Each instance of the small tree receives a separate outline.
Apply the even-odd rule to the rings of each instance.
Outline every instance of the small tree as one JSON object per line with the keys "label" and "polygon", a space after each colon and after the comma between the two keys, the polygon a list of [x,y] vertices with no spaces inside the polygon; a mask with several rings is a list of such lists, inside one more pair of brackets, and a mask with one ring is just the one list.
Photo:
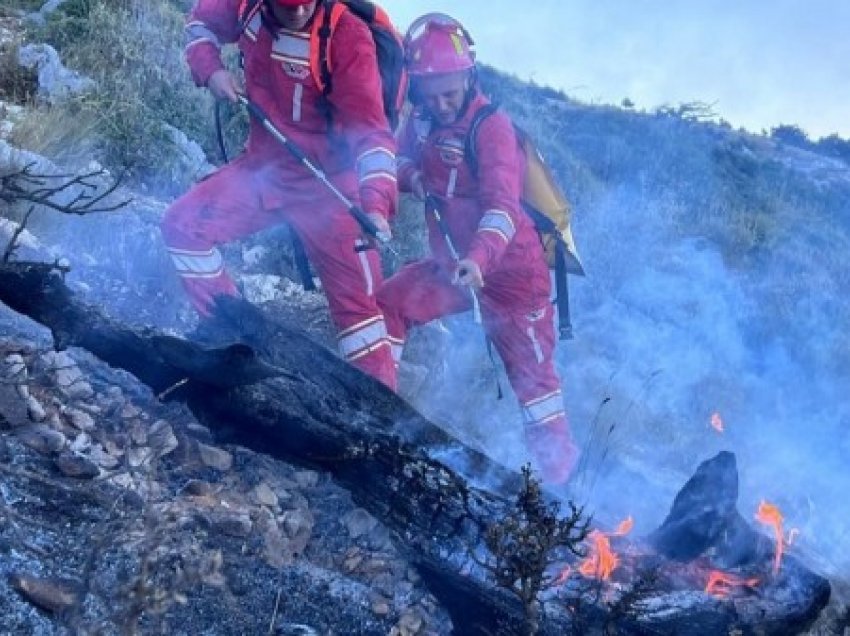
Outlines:
{"label": "small tree", "polygon": [[505,518],[489,526],[485,533],[484,541],[493,558],[487,561],[475,560],[495,577],[497,584],[518,597],[522,604],[525,618],[524,633],[529,636],[537,634],[539,630],[540,593],[552,585],[556,578],[546,574],[547,570],[555,561],[557,549],[562,548],[577,556],[584,556],[581,545],[588,534],[589,518],[585,518],[583,509],[569,502],[570,512],[565,518],[560,518],[560,505],[556,502],[545,502],[539,481],[532,474],[531,467],[527,465],[522,468],[523,484],[513,509]]}

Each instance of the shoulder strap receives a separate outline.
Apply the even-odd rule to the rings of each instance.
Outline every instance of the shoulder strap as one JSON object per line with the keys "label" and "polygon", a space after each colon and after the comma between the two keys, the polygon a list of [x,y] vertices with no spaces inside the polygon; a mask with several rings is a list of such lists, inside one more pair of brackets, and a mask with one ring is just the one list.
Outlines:
{"label": "shoulder strap", "polygon": [[342,14],[346,9],[346,3],[338,0],[323,0],[320,9],[321,14],[316,21],[313,29],[310,54],[310,68],[319,89],[325,98],[331,91],[332,85],[332,72],[331,57],[332,35]]}
{"label": "shoulder strap", "polygon": [[477,136],[479,127],[484,120],[495,113],[499,107],[497,104],[489,103],[479,109],[473,116],[464,145],[465,156],[474,175],[478,173]]}
{"label": "shoulder strap", "polygon": [[254,16],[261,8],[262,0],[241,0],[238,11],[240,31],[244,31]]}

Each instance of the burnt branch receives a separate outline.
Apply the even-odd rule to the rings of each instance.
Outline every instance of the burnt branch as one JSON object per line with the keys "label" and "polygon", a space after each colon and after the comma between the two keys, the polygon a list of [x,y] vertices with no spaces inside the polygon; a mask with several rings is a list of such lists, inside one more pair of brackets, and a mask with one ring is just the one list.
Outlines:
{"label": "burnt branch", "polygon": [[31,206],[24,215],[23,219],[14,230],[1,259],[0,262],[4,263],[8,263],[18,246],[18,242],[22,233],[24,232],[31,216],[35,209],[35,207]]}
{"label": "burnt branch", "polygon": [[[50,175],[33,172],[34,163],[30,163],[19,170],[0,176],[0,199],[8,204],[23,202],[36,206],[43,206],[65,214],[83,215],[93,213],[115,211],[127,205],[133,199],[124,199],[116,203],[109,203],[108,198],[115,193],[121,182],[121,178],[113,179],[103,168],[78,175],[61,174]],[[70,201],[64,203],[56,200],[59,194],[72,194]],[[111,180],[104,186],[102,182],[104,178]]]}

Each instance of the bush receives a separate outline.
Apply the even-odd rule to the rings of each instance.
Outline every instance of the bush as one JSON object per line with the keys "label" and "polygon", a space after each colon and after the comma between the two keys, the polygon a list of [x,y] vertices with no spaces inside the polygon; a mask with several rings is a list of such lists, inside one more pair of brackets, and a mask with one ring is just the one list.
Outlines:
{"label": "bush", "polygon": [[806,149],[810,149],[812,145],[807,135],[799,126],[793,125],[782,125],[772,128],[770,133],[770,137],[782,143]]}
{"label": "bush", "polygon": [[170,195],[184,190],[197,175],[180,175],[181,154],[168,127],[173,126],[199,142],[209,156],[213,156],[212,100],[205,92],[194,87],[183,59],[183,31],[185,3],[174,0],[69,0],[51,15],[39,38],[57,48],[68,66],[94,79],[98,85],[95,91],[59,108],[67,118],[66,125],[73,129],[76,118],[94,119],[100,150],[98,159],[111,170]]}
{"label": "bush", "polygon": [[18,104],[31,102],[35,95],[38,85],[35,71],[23,68],[18,62],[19,43],[15,42],[0,44],[0,100]]}

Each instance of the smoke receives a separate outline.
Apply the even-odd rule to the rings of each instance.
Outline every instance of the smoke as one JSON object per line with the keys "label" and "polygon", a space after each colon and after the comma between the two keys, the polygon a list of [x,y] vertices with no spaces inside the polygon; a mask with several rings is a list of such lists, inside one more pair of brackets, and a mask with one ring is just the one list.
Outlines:
{"label": "smoke", "polygon": [[[751,519],[761,499],[779,504],[788,527],[801,530],[795,550],[830,575],[850,572],[850,535],[846,532],[850,506],[846,496],[850,475],[844,466],[850,445],[850,410],[843,395],[847,384],[846,314],[835,306],[848,292],[847,276],[823,266],[847,240],[841,232],[826,240],[823,228],[787,232],[771,252],[732,267],[726,262],[719,246],[707,239],[682,237],[669,221],[675,217],[667,204],[621,187],[598,204],[591,219],[576,228],[590,278],[574,286],[577,341],[564,347],[563,370],[574,422],[587,439],[597,411],[604,430],[613,424],[608,463],[594,468],[599,474],[579,479],[579,492],[608,517],[634,515],[639,531],[649,531],[666,515],[672,496],[699,463],[724,448],[737,454],[741,480],[740,511]],[[812,252],[812,234],[821,237],[822,262],[798,257]],[[798,296],[778,302],[776,290],[791,282]],[[714,412],[723,419],[724,433],[709,426]],[[584,448],[596,457],[600,448]]]}

